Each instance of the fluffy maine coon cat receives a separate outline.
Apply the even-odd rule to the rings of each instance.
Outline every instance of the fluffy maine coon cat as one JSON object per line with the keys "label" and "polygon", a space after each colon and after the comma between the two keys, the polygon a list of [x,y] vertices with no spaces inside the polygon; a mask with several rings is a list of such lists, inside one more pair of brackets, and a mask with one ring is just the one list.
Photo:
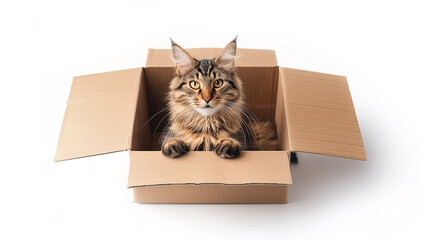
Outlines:
{"label": "fluffy maine coon cat", "polygon": [[170,83],[170,91],[168,96],[169,114],[170,123],[167,130],[163,131],[160,141],[161,150],[164,155],[174,158],[178,157],[189,151],[213,151],[222,158],[232,159],[239,156],[241,150],[275,150],[279,147],[275,123],[258,123],[255,116],[243,106],[243,97],[242,82],[234,71],[234,61],[236,57],[236,40],[232,40],[216,58],[198,60],[192,57],[188,52],[172,41],[172,50],[174,59],[176,63],[176,75]]}

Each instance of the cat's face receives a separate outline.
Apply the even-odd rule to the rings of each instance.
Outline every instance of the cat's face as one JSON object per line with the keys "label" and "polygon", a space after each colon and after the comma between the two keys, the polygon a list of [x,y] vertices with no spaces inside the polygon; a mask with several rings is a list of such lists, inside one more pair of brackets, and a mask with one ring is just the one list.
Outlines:
{"label": "cat's face", "polygon": [[242,99],[241,88],[241,81],[236,76],[234,72],[234,61],[236,53],[236,42],[234,40],[221,52],[217,58],[211,59],[196,60],[183,49],[177,45],[173,43],[173,55],[176,62],[176,67],[177,77],[173,79],[170,88],[171,92],[170,96],[175,105],[180,105],[185,109],[196,112],[204,116],[211,116],[220,112],[226,106],[236,103],[241,104]]}

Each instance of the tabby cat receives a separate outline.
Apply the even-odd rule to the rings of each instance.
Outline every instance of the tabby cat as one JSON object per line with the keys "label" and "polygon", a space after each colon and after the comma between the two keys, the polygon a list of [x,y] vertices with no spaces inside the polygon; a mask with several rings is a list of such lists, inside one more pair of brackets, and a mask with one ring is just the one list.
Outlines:
{"label": "tabby cat", "polygon": [[221,157],[229,159],[238,157],[241,150],[276,150],[278,146],[278,141],[275,123],[258,123],[255,116],[244,106],[242,82],[234,71],[234,63],[236,56],[237,44],[234,38],[216,58],[198,60],[192,57],[188,52],[172,41],[172,51],[174,60],[176,64],[176,76],[172,79],[168,96],[169,120],[168,128],[163,131],[160,140],[160,147],[163,154],[172,158],[178,157],[191,150],[196,151],[213,151]]}

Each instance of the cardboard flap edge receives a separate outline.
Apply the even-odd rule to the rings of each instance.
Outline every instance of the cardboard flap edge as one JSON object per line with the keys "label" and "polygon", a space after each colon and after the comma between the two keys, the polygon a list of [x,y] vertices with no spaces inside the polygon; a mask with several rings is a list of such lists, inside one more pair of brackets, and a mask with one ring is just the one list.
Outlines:
{"label": "cardboard flap edge", "polygon": [[144,67],[129,69],[74,77],[68,100],[55,155],[54,161],[58,161],[74,159],[120,151],[125,151],[131,149],[131,138],[132,138],[138,94],[143,74]]}
{"label": "cardboard flap edge", "polygon": [[279,79],[284,86],[284,92],[285,98],[289,146],[291,151],[298,152],[303,152],[326,155],[350,159],[366,160],[366,156],[363,141],[348,84],[346,77],[342,76],[280,67]]}

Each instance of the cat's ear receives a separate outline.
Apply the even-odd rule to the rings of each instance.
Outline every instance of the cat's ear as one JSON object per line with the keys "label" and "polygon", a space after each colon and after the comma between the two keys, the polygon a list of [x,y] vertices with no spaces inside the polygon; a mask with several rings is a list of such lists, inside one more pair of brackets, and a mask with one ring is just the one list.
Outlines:
{"label": "cat's ear", "polygon": [[179,76],[182,76],[196,66],[197,62],[190,54],[181,47],[178,45],[170,38],[172,44],[172,48],[173,58],[176,64],[176,71]]}
{"label": "cat's ear", "polygon": [[236,58],[237,44],[237,37],[227,45],[219,55],[215,58],[214,63],[220,67],[221,67],[227,70],[233,71],[234,69],[234,62]]}

